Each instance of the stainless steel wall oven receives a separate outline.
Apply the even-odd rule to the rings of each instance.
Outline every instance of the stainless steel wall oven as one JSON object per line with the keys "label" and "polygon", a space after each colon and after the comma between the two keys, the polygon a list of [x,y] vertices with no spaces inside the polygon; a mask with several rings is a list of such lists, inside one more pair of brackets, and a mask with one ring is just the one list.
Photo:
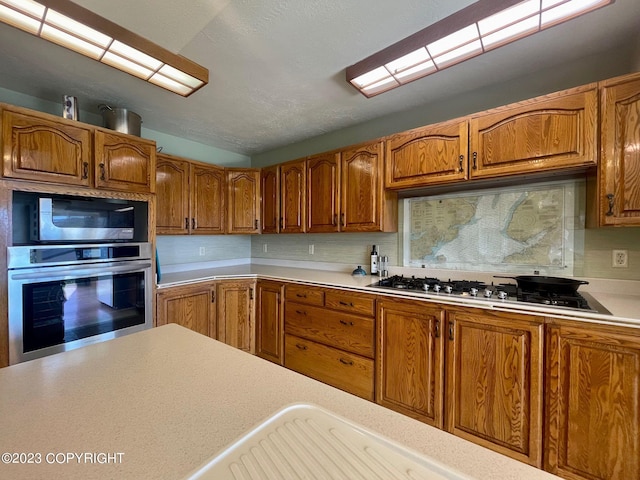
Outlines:
{"label": "stainless steel wall oven", "polygon": [[152,326],[152,286],[151,243],[135,243],[8,246],[9,362],[13,364],[41,357],[142,330]]}

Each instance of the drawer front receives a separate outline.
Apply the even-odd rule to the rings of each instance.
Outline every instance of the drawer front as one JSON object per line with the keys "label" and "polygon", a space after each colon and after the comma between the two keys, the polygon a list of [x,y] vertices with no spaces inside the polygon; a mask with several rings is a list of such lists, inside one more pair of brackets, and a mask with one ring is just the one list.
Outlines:
{"label": "drawer front", "polygon": [[374,338],[375,332],[374,319],[338,312],[331,312],[324,308],[310,306],[293,303],[285,303],[285,331],[290,334],[316,341],[334,347],[372,358],[374,357]]}
{"label": "drawer front", "polygon": [[371,401],[374,401],[374,364],[373,360],[368,359],[291,335],[285,335],[285,367],[340,389]]}
{"label": "drawer front", "polygon": [[353,292],[333,290],[327,290],[325,293],[325,306],[328,308],[375,317],[375,298],[368,295],[359,295]]}
{"label": "drawer front", "polygon": [[285,291],[285,301],[293,301],[312,305],[323,306],[325,299],[325,295],[323,290],[317,288],[301,285],[287,285]]}

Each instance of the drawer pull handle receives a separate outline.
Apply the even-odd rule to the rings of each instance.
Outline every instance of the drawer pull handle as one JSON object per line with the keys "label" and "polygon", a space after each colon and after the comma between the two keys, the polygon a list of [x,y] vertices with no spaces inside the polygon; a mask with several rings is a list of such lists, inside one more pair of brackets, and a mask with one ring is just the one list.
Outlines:
{"label": "drawer pull handle", "polygon": [[344,359],[345,358],[340,358],[340,362],[345,365],[351,366],[355,363],[353,361]]}
{"label": "drawer pull handle", "polygon": [[347,302],[339,301],[340,305],[352,307],[354,307],[353,303],[351,302]]}
{"label": "drawer pull handle", "polygon": [[297,314],[306,316],[307,315],[306,311],[296,310],[296,312]]}
{"label": "drawer pull handle", "polygon": [[348,326],[352,326],[355,324],[351,321],[340,320],[339,322],[343,325]]}
{"label": "drawer pull handle", "polygon": [[295,295],[300,298],[307,298],[306,294],[302,294],[298,293]]}
{"label": "drawer pull handle", "polygon": [[307,346],[300,344],[296,344],[296,347],[301,350],[307,350]]}

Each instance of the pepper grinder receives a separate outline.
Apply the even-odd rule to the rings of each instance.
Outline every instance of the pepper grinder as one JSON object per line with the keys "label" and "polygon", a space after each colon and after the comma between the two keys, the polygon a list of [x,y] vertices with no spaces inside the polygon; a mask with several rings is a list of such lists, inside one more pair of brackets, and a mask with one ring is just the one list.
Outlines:
{"label": "pepper grinder", "polygon": [[380,277],[387,277],[388,275],[387,265],[388,263],[388,256],[384,255],[380,255],[382,256],[379,256],[378,265],[378,273]]}

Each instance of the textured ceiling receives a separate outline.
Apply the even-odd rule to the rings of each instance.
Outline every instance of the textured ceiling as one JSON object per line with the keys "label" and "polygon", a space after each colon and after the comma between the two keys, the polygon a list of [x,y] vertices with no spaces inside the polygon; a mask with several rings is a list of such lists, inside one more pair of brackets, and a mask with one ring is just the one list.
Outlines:
{"label": "textured ceiling", "polygon": [[639,0],[617,0],[614,4],[554,28],[369,100],[346,83],[344,68],[474,2],[467,0],[347,0],[185,0],[180,2],[164,0],[124,1],[79,0],[75,2],[177,53],[188,57],[210,69],[210,84],[186,99],[5,25],[0,25],[0,87],[57,102],[63,94],[77,95],[81,108],[96,111],[99,103],[128,108],[143,116],[144,127],[247,155],[265,151],[396,112],[470,92],[506,79],[519,77],[628,42],[638,42]]}

